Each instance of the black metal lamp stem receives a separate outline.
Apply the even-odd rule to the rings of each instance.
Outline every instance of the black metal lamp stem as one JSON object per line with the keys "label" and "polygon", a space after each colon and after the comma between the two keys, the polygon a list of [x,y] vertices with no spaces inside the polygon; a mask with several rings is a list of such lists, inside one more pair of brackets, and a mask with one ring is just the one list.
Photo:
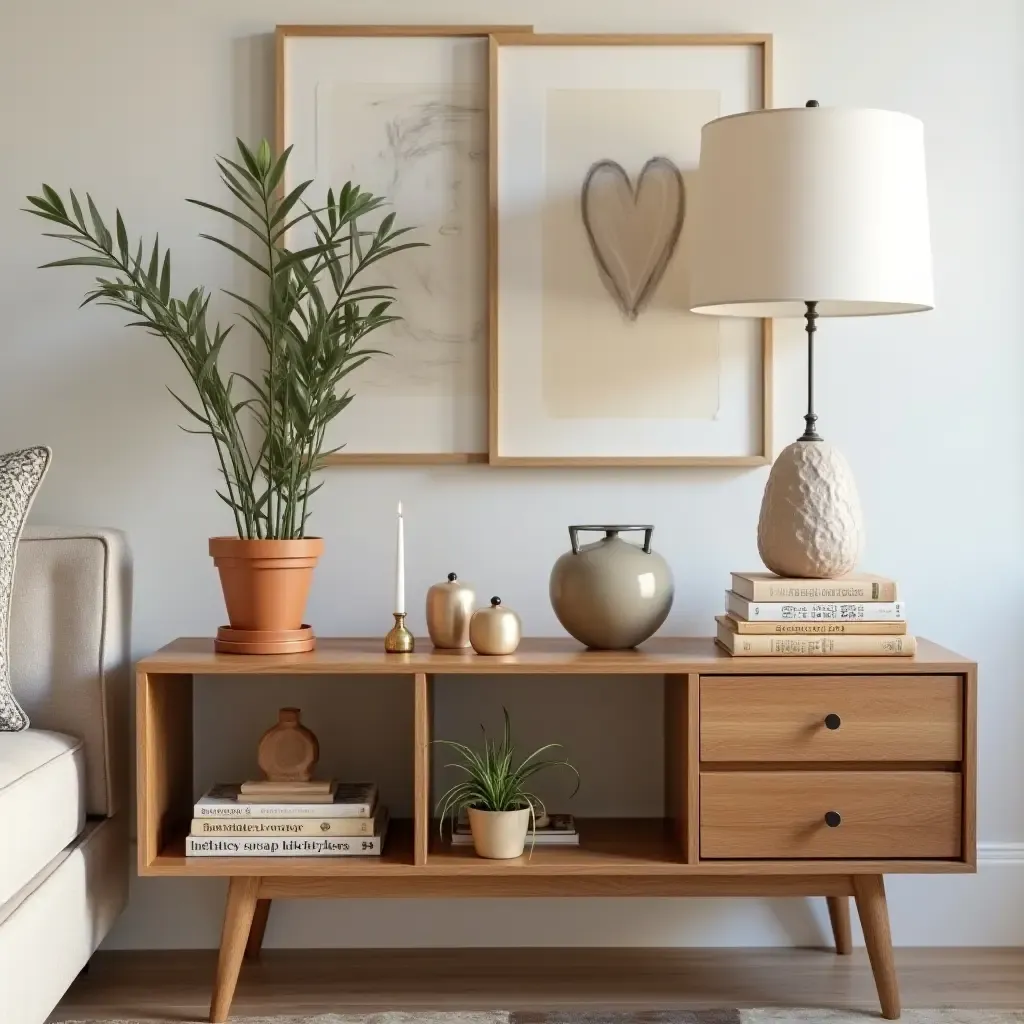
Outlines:
{"label": "black metal lamp stem", "polygon": [[804,417],[806,426],[803,435],[797,440],[802,441],[819,441],[823,440],[816,430],[817,416],[814,411],[814,337],[816,330],[816,321],[818,317],[816,301],[807,301],[805,314],[807,339],[808,346],[807,351],[807,395],[807,412]]}

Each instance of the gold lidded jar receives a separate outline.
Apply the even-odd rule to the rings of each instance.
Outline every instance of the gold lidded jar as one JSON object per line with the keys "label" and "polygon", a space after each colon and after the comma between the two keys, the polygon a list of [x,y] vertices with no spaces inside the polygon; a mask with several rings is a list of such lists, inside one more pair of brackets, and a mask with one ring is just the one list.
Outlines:
{"label": "gold lidded jar", "polygon": [[472,617],[470,627],[470,638],[474,650],[480,655],[508,655],[514,653],[520,643],[521,635],[521,623],[517,614],[509,609],[502,606],[500,597],[491,597],[490,607],[476,611]]}
{"label": "gold lidded jar", "polygon": [[441,649],[462,649],[470,647],[470,623],[475,607],[475,594],[472,588],[459,580],[456,573],[450,572],[446,581],[434,584],[428,590],[426,600],[426,617],[428,632],[434,647]]}

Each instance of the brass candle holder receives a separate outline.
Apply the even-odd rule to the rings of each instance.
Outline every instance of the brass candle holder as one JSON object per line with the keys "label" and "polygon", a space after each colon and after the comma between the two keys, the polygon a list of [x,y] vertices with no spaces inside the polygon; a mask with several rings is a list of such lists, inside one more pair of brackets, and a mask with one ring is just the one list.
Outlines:
{"label": "brass candle holder", "polygon": [[394,612],[395,625],[387,634],[384,641],[385,653],[413,653],[415,646],[415,639],[413,635],[405,626],[406,613]]}

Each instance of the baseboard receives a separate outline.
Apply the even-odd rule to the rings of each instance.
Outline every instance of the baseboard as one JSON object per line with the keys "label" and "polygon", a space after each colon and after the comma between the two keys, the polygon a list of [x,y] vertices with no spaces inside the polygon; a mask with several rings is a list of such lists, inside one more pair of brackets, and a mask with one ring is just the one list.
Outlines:
{"label": "baseboard", "polygon": [[991,843],[978,843],[978,858],[979,864],[1007,864],[1024,865],[1024,843],[1007,843],[991,842]]}
{"label": "baseboard", "polygon": [[[267,947],[304,948],[412,948],[489,946],[682,947],[814,946],[828,944],[830,933],[824,900],[711,899],[395,900],[280,901],[273,906],[266,939]],[[900,946],[1024,946],[1024,843],[979,843],[978,873],[971,875],[893,875],[886,879],[894,942]],[[223,880],[134,878],[129,908],[104,945],[106,949],[213,948],[219,941],[225,886]],[[855,923],[855,943],[862,940]]]}

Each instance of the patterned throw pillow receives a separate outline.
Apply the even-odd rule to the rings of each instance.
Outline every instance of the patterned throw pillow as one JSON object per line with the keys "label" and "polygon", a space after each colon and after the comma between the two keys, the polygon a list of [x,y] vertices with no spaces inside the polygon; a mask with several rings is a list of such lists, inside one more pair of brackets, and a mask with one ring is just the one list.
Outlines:
{"label": "patterned throw pillow", "polygon": [[9,646],[12,595],[16,556],[19,541],[31,504],[47,470],[51,459],[51,451],[48,447],[39,446],[0,456],[0,732],[16,732],[28,728],[30,721],[16,701],[11,688]]}

